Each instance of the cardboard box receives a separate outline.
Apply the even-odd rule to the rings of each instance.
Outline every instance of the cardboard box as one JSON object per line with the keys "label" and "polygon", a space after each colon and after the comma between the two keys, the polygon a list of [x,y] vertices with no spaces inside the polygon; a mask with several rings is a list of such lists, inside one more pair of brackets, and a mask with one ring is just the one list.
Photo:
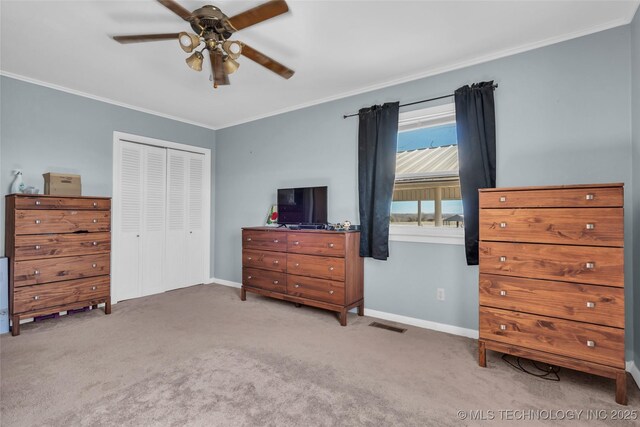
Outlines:
{"label": "cardboard box", "polygon": [[79,175],[56,173],[50,173],[52,172],[43,174],[45,183],[44,188],[44,194],[49,195],[77,196],[81,196],[81,176]]}

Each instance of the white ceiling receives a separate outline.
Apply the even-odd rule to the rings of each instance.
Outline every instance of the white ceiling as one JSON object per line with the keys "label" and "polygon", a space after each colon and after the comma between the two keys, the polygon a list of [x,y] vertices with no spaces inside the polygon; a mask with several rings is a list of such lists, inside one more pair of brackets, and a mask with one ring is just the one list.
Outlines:
{"label": "white ceiling", "polygon": [[[231,85],[214,90],[210,84],[207,62],[201,73],[194,72],[183,62],[187,56],[174,41],[121,45],[110,39],[109,35],[190,31],[188,24],[154,0],[122,1],[2,1],[0,5],[0,69],[3,74],[50,85],[97,98],[216,129],[294,109],[484,61],[629,23],[632,19],[640,1],[287,1],[291,12],[236,33],[234,38],[243,41],[295,70],[296,74],[288,81],[241,56],[239,71],[230,76]],[[193,10],[205,4],[216,4],[230,17],[263,1],[179,1],[186,9]]]}

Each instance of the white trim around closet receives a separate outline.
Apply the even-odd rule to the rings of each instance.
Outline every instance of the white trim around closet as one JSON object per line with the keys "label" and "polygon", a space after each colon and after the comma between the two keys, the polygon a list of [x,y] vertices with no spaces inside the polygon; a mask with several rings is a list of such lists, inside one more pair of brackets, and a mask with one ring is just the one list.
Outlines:
{"label": "white trim around closet", "polygon": [[[117,249],[117,241],[116,234],[117,226],[115,213],[120,199],[118,178],[119,174],[117,157],[119,145],[121,141],[177,150],[194,153],[202,154],[206,157],[204,163],[209,172],[204,174],[209,178],[203,182],[204,226],[204,234],[205,238],[204,251],[204,263],[203,284],[215,273],[211,270],[211,265],[210,261],[213,254],[211,244],[213,237],[212,233],[214,221],[213,213],[214,209],[211,197],[211,180],[214,175],[214,167],[212,161],[212,154],[211,149],[205,148],[148,137],[118,131],[114,131],[113,135],[112,158],[112,196],[113,200],[112,209],[112,252]],[[118,290],[114,287],[112,282],[112,303],[118,303]],[[112,255],[112,263],[114,258]]]}

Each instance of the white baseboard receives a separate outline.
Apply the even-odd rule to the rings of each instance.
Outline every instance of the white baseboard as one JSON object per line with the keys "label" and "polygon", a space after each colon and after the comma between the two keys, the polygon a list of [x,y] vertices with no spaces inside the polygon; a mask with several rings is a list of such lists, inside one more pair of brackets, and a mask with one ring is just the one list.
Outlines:
{"label": "white baseboard", "polygon": [[427,329],[434,330],[460,336],[477,339],[479,335],[477,330],[464,328],[436,322],[415,318],[379,311],[365,308],[365,315],[368,316],[400,323]]}
{"label": "white baseboard", "polygon": [[237,282],[227,280],[223,279],[214,278],[210,278],[209,280],[209,284],[219,284],[225,286],[237,288],[241,288],[242,284]]}
{"label": "white baseboard", "polygon": [[634,379],[637,387],[640,388],[640,370],[638,366],[633,362],[635,361],[627,361],[626,364],[626,371],[629,372]]}

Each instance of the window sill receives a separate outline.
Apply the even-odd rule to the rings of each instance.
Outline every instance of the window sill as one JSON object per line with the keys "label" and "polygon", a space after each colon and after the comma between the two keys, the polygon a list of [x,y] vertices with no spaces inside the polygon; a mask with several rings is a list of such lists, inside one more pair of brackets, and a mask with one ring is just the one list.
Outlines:
{"label": "window sill", "polygon": [[458,245],[464,245],[464,228],[451,228],[445,227],[441,228],[413,226],[409,225],[394,225],[390,225],[389,238],[390,241],[410,242],[443,244]]}

